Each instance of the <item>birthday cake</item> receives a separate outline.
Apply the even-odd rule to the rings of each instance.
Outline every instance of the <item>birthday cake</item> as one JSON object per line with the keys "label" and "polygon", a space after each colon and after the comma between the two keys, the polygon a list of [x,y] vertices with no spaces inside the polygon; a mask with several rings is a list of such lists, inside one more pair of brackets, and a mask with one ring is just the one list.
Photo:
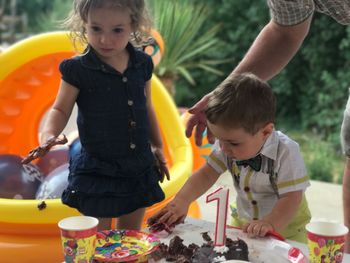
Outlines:
{"label": "birthday cake", "polygon": [[178,236],[173,237],[169,242],[169,246],[163,243],[161,243],[155,256],[153,255],[156,260],[163,258],[168,262],[185,263],[201,263],[224,262],[228,260],[237,260],[248,261],[248,246],[244,241],[240,239],[234,240],[227,238],[226,241],[226,245],[222,247],[214,247],[213,242],[207,233],[202,233],[202,237],[206,242],[200,247],[193,243],[187,246],[183,244],[183,240]]}

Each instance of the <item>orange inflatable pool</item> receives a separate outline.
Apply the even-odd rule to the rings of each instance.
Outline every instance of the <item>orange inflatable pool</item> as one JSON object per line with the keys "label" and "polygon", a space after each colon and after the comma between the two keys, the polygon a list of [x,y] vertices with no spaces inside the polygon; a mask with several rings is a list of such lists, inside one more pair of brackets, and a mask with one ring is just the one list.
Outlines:
{"label": "orange inflatable pool", "polygon": [[[61,60],[71,56],[75,53],[66,32],[53,32],[28,38],[14,45],[0,53],[0,64],[5,66],[0,66],[0,154],[14,154],[24,156],[38,144],[38,133],[41,120],[53,102],[59,85],[60,77],[58,70],[58,65]],[[8,263],[55,262],[63,262],[63,257],[57,223],[62,218],[79,214],[77,211],[61,204],[59,199],[45,200],[47,207],[43,210],[38,209],[39,200],[17,200],[0,198],[0,261]],[[152,97],[166,147],[166,153],[172,179],[161,184],[166,196],[166,200],[147,209],[146,218],[153,214],[169,202],[174,195],[180,188],[192,171],[192,156],[191,144],[184,134],[184,128],[174,103],[157,77],[153,75],[152,82]],[[158,46],[148,47],[147,52],[154,53],[154,58],[159,60],[159,52],[164,48],[160,37],[156,35]],[[190,215],[194,217],[200,217],[200,212],[195,202],[190,208]]]}

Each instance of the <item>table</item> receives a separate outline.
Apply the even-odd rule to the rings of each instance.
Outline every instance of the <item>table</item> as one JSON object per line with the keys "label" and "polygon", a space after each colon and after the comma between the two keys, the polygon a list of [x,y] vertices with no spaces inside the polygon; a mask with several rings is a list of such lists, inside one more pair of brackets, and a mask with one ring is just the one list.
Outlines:
{"label": "table", "polygon": [[[295,241],[287,240],[284,242],[276,240],[272,238],[255,238],[253,239],[246,236],[246,234],[239,230],[230,228],[226,230],[227,237],[232,239],[241,238],[247,243],[250,251],[250,260],[254,263],[268,262],[271,263],[288,263],[286,251],[288,252],[289,246],[296,247],[302,251],[304,255],[308,256],[308,249],[306,244],[300,243]],[[211,222],[203,220],[190,218],[186,218],[185,223],[176,226],[171,235],[157,234],[162,242],[168,244],[171,239],[176,235],[180,236],[184,240],[183,243],[188,246],[191,243],[195,243],[199,245],[203,244],[204,242],[201,236],[201,232],[208,232],[213,235],[215,227],[215,224]],[[350,262],[350,254],[345,254],[344,256],[343,263]]]}

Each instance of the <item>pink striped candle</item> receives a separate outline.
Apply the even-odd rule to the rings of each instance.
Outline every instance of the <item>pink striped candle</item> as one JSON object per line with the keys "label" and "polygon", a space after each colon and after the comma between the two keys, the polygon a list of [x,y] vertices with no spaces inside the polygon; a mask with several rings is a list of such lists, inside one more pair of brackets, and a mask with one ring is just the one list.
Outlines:
{"label": "pink striped candle", "polygon": [[226,224],[227,216],[228,204],[229,190],[230,189],[221,187],[211,193],[207,196],[206,201],[208,203],[213,201],[217,201],[216,226],[215,224],[215,238],[214,245],[217,246],[225,246],[226,238]]}

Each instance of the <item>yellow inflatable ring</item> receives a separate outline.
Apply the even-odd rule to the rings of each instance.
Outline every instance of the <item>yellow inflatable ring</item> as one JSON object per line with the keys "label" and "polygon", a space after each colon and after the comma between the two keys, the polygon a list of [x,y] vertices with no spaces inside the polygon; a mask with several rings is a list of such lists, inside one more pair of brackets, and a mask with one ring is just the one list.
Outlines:
{"label": "yellow inflatable ring", "polygon": [[[60,79],[58,65],[62,59],[73,56],[75,52],[66,32],[53,32],[39,35],[21,41],[0,53],[0,64],[5,66],[0,67],[0,154],[13,154],[25,156],[31,149],[37,146],[40,121],[45,113],[52,104],[55,98]],[[17,200],[0,198],[0,257],[2,262],[61,262],[63,258],[59,237],[57,222],[63,218],[79,214],[77,211],[61,204],[60,199],[45,200],[46,208],[42,210],[38,209],[39,200]],[[160,125],[170,166],[171,181],[166,181],[161,185],[166,195],[166,200],[146,209],[146,218],[153,214],[169,202],[190,175],[192,168],[192,156],[191,145],[184,134],[184,128],[181,122],[176,106],[157,77],[153,75],[152,82],[152,98]],[[195,217],[201,216],[197,204],[191,205],[190,214]],[[160,50],[165,50],[161,45]]]}

